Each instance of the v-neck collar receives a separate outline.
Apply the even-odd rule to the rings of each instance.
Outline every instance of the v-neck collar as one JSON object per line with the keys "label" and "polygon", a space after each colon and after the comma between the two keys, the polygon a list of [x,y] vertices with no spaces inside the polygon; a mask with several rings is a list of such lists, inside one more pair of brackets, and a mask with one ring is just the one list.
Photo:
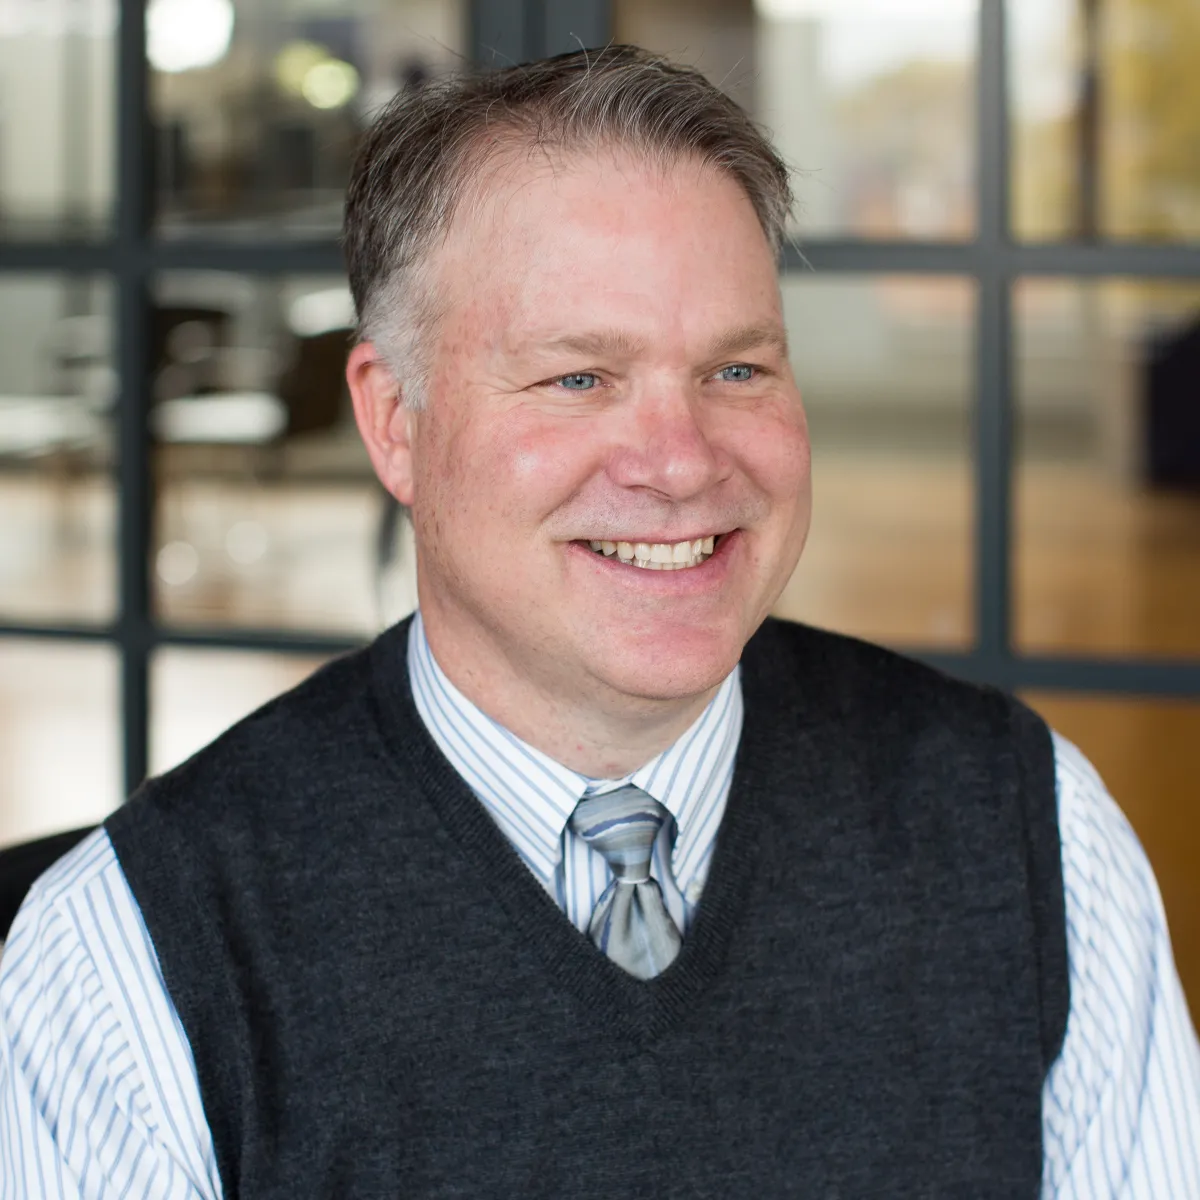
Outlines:
{"label": "v-neck collar", "polygon": [[677,959],[664,973],[646,982],[633,978],[610,961],[571,925],[437,746],[417,714],[406,670],[397,670],[407,652],[407,622],[378,640],[373,649],[373,680],[382,708],[382,733],[392,753],[438,815],[453,842],[504,909],[518,939],[537,954],[557,985],[573,993],[598,1023],[609,1023],[614,1033],[642,1044],[662,1035],[701,1003],[724,964],[729,943],[743,912],[764,844],[762,825],[780,755],[805,751],[794,743],[796,724],[782,708],[770,652],[754,655],[750,669],[743,669],[746,717],[734,772],[734,780],[698,913]]}
{"label": "v-neck collar", "polygon": [[593,779],[565,767],[493,720],[460,692],[441,667],[430,648],[419,610],[411,619],[406,640],[408,678],[417,714],[445,757],[492,816],[529,867],[553,894],[554,873],[562,868],[563,832],[579,800],[628,784],[636,785],[664,806],[674,819],[676,832],[670,868],[681,893],[686,892],[710,852],[714,833],[722,818],[736,746],[741,734],[743,705],[738,666],[724,680],[705,709],[679,738],[649,762],[619,779]]}

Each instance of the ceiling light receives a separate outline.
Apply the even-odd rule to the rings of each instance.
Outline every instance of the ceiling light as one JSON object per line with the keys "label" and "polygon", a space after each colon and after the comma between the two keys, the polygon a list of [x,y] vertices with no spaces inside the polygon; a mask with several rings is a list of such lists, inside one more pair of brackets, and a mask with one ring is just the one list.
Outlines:
{"label": "ceiling light", "polygon": [[311,41],[296,40],[288,43],[279,51],[274,60],[274,74],[277,83],[283,91],[296,96],[303,95],[304,80],[310,70],[331,57],[323,47]]}
{"label": "ceiling light", "polygon": [[319,109],[335,109],[344,106],[357,93],[359,86],[359,74],[351,64],[334,59],[329,59],[313,66],[306,72],[302,84],[302,95],[310,104]]}
{"label": "ceiling light", "polygon": [[754,0],[754,9],[760,17],[780,21],[803,19],[864,19],[898,21],[913,20],[960,20],[977,12],[979,0]]}
{"label": "ceiling light", "polygon": [[150,0],[146,13],[147,56],[152,67],[160,72],[175,73],[210,66],[220,61],[228,51],[234,24],[234,11],[231,0]]}

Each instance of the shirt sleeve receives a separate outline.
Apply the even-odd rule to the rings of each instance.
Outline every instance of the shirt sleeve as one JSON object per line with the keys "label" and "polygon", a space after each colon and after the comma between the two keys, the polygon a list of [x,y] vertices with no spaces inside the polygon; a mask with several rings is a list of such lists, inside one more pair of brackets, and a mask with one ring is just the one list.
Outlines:
{"label": "shirt sleeve", "polygon": [[0,1200],[106,1200],[118,1196],[139,1200],[220,1200],[221,1189],[190,1048],[164,985],[152,943],[106,833],[98,829],[37,882],[18,915],[0,961]]}
{"label": "shirt sleeve", "polygon": [[1072,744],[1055,735],[1070,980],[1070,1008],[1062,1053],[1047,1077],[1043,1095],[1044,1161],[1042,1197],[1058,1200],[1200,1198],[1200,1051],[1176,970],[1159,891],[1141,844],[1090,764]]}

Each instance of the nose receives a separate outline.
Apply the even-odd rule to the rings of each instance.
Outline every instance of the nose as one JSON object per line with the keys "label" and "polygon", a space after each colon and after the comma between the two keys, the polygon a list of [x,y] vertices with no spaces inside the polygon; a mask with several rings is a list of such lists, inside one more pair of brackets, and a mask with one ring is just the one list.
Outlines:
{"label": "nose", "polygon": [[666,498],[677,501],[690,499],[702,494],[730,473],[729,460],[714,439],[699,400],[682,387],[657,389],[654,394],[643,397],[623,413],[620,443],[609,464],[609,474],[620,486],[648,489]]}

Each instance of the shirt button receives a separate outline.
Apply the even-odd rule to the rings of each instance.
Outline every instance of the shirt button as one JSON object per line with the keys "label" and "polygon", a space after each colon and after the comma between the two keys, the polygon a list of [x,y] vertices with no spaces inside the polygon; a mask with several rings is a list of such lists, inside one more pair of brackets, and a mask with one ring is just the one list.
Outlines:
{"label": "shirt button", "polygon": [[687,887],[685,891],[685,896],[688,902],[694,904],[698,902],[702,893],[702,886],[699,881],[693,880]]}

